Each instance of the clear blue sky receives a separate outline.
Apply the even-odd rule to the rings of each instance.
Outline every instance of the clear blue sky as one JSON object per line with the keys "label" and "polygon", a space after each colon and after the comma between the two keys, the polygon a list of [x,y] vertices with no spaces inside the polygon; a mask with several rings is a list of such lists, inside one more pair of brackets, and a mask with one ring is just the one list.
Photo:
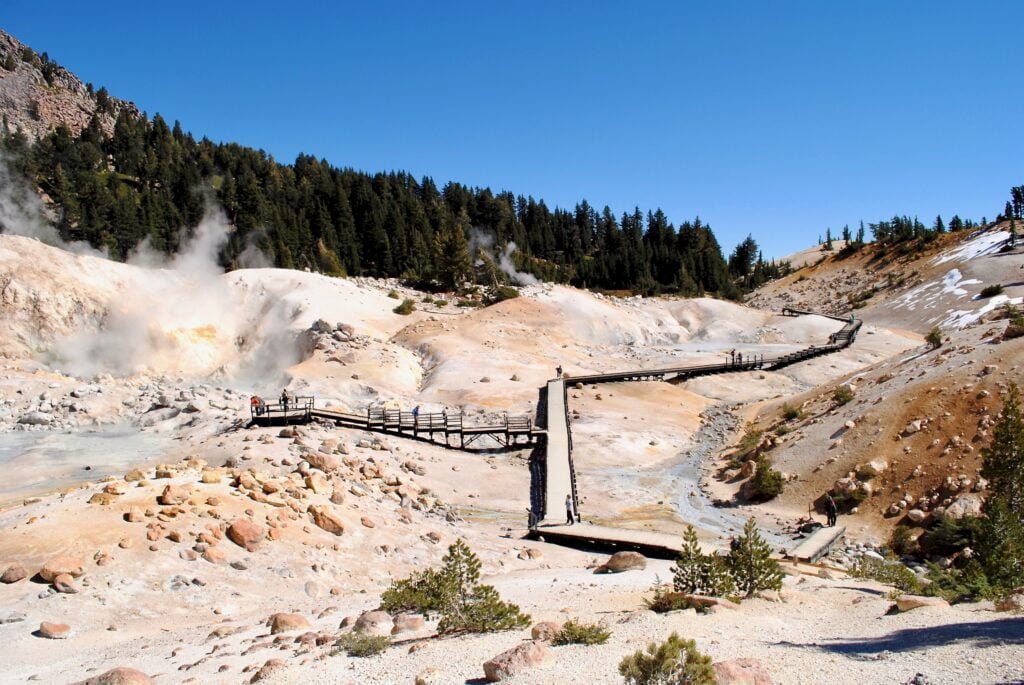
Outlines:
{"label": "clear blue sky", "polygon": [[94,83],[201,136],[258,147],[287,162],[303,152],[366,171],[395,170],[531,195],[570,208],[581,198],[616,211],[662,207],[674,223],[698,215],[711,223],[726,251],[751,232],[769,257],[783,255],[813,243],[824,230],[906,212],[930,223],[936,214],[991,218],[1003,207],[1010,186],[1024,183],[1021,127],[1024,2],[828,2],[423,2],[182,2],[172,3],[3,0],[0,27]]}

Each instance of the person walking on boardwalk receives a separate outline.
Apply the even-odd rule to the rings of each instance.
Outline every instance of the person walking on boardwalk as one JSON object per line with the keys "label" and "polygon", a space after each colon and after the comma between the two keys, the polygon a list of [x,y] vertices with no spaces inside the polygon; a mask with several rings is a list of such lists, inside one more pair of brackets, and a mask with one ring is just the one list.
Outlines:
{"label": "person walking on boardwalk", "polygon": [[283,411],[286,412],[288,411],[289,397],[287,389],[283,389],[280,397],[280,401]]}
{"label": "person walking on boardwalk", "polygon": [[557,378],[562,378],[563,374],[563,369],[561,365],[560,365],[556,367],[556,370]]}
{"label": "person walking on boardwalk", "polygon": [[567,516],[566,525],[573,525],[575,521],[574,514],[573,502],[571,494],[567,494],[565,500],[566,514]]}
{"label": "person walking on boardwalk", "polygon": [[827,525],[833,528],[836,524],[837,518],[837,505],[829,493],[826,493],[824,506],[828,521]]}

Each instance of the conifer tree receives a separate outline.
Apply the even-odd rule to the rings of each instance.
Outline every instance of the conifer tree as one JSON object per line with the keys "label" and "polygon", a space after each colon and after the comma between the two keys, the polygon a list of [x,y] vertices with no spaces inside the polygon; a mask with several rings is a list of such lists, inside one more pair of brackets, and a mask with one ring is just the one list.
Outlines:
{"label": "conifer tree", "polygon": [[993,439],[991,445],[983,450],[982,476],[989,481],[989,495],[982,509],[986,517],[985,543],[980,550],[989,580],[996,585],[1008,590],[1024,583],[1024,420],[1021,413],[1019,389],[1015,384],[1011,384],[999,419],[993,429]]}
{"label": "conifer tree", "polygon": [[771,558],[771,548],[761,536],[754,519],[750,518],[745,525],[743,533],[737,540],[726,560],[729,569],[736,584],[738,591],[749,597],[761,590],[777,590],[781,588],[783,574],[777,561]]}
{"label": "conifer tree", "polygon": [[718,597],[729,596],[735,592],[735,584],[730,575],[724,559],[716,553],[705,555],[701,550],[694,527],[689,525],[684,536],[683,548],[675,562],[676,566],[673,572],[673,589],[678,592]]}
{"label": "conifer tree", "polygon": [[650,643],[645,651],[638,651],[623,658],[618,668],[627,685],[714,685],[716,680],[710,657],[699,652],[694,641],[680,638],[674,631],[665,642],[660,644]]}

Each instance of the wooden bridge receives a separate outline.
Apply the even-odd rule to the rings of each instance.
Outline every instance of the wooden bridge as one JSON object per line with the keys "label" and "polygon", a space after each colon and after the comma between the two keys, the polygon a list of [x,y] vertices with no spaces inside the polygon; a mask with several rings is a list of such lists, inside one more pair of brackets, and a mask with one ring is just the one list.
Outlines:
{"label": "wooden bridge", "polygon": [[533,443],[545,431],[535,428],[530,417],[505,415],[499,423],[482,425],[466,424],[462,413],[424,413],[370,406],[364,414],[348,413],[328,408],[316,408],[314,397],[296,397],[285,403],[251,404],[251,422],[257,425],[289,425],[319,420],[333,422],[336,426],[421,440],[457,449],[494,449],[494,445],[484,444],[481,439],[488,438],[502,448],[519,448]]}

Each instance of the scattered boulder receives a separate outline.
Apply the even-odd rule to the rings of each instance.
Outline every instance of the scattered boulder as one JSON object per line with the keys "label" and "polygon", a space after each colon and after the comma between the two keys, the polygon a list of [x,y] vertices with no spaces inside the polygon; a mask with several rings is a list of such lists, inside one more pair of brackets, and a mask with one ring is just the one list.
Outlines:
{"label": "scattered boulder", "polygon": [[965,494],[956,499],[946,507],[945,516],[958,520],[964,518],[976,518],[982,515],[983,498],[979,495],[975,494]]}
{"label": "scattered boulder", "polygon": [[28,576],[28,571],[22,564],[15,562],[8,567],[0,577],[0,582],[7,584],[11,584],[22,580]]}
{"label": "scattered boulder", "polygon": [[332,472],[338,469],[340,465],[338,459],[331,455],[323,452],[311,452],[304,455],[304,457],[311,466],[326,473]]}
{"label": "scattered boulder", "polygon": [[1019,613],[1024,612],[1024,586],[1015,590],[1005,597],[996,600],[994,607],[997,612],[1010,612]]}
{"label": "scattered boulder", "polygon": [[125,474],[124,480],[128,482],[134,482],[141,481],[145,480],[146,476],[142,471],[138,469],[134,469]]}
{"label": "scattered boulder", "polygon": [[374,528],[376,524],[371,518],[367,516],[363,516],[361,519],[361,523],[364,527],[369,528]]}
{"label": "scattered boulder", "polygon": [[50,639],[66,639],[70,633],[70,626],[66,624],[47,622],[43,621],[40,625],[38,632],[39,636]]}
{"label": "scattered boulder", "polygon": [[256,550],[265,536],[265,532],[263,528],[252,521],[244,518],[238,518],[227,528],[227,536],[233,542],[251,552]]}
{"label": "scattered boulder", "polygon": [[713,663],[713,667],[716,683],[720,685],[772,685],[772,679],[759,660],[751,658],[744,658]]}
{"label": "scattered boulder", "polygon": [[345,531],[345,525],[341,518],[328,506],[324,505],[311,505],[309,511],[315,524],[320,528],[332,534],[339,536],[343,535]]}
{"label": "scattered boulder", "polygon": [[68,574],[59,574],[53,580],[52,585],[57,592],[68,594],[74,594],[80,592],[74,582],[72,576]]}
{"label": "scattered boulder", "polygon": [[942,598],[936,597],[909,595],[905,595],[898,597],[895,601],[895,607],[900,613],[923,607],[934,607],[949,608],[948,602]]}
{"label": "scattered boulder", "polygon": [[642,570],[646,568],[646,558],[637,552],[629,551],[621,551],[615,553],[602,565],[595,570],[595,573],[618,573],[633,570]]}
{"label": "scattered boulder", "polygon": [[927,513],[917,508],[907,511],[907,518],[914,523],[920,523],[924,521],[927,517]]}
{"label": "scattered boulder", "polygon": [[428,667],[417,675],[415,679],[415,685],[444,685],[448,682],[444,677],[443,673],[438,669],[434,667]]}
{"label": "scattered boulder", "polygon": [[281,659],[270,659],[253,675],[249,682],[254,683],[267,679],[273,674],[285,668],[287,664]]}
{"label": "scattered boulder", "polygon": [[393,627],[391,631],[391,635],[397,635],[402,633],[415,632],[423,630],[425,626],[424,617],[418,614],[399,614],[393,618]]}
{"label": "scattered boulder", "polygon": [[534,625],[531,630],[531,636],[533,640],[550,641],[562,630],[563,623],[555,621],[543,621]]}
{"label": "scattered boulder", "polygon": [[39,570],[39,575],[44,581],[52,583],[57,576],[65,574],[74,577],[78,577],[84,574],[83,561],[79,558],[61,555],[51,559]]}
{"label": "scattered boulder", "polygon": [[482,664],[487,682],[497,682],[508,679],[542,663],[547,656],[548,650],[544,643],[539,641],[528,641],[499,654]]}
{"label": "scattered boulder", "polygon": [[380,636],[390,636],[394,627],[394,622],[391,617],[386,611],[373,611],[365,612],[359,616],[353,627],[354,632],[364,633],[364,634]]}
{"label": "scattered boulder", "polygon": [[153,681],[145,674],[135,669],[126,667],[117,667],[104,673],[76,683],[75,685],[152,685]]}
{"label": "scattered boulder", "polygon": [[307,630],[311,628],[311,625],[307,619],[299,614],[281,613],[276,613],[271,616],[269,620],[271,630],[271,634],[277,634],[294,630]]}
{"label": "scattered boulder", "polygon": [[192,488],[191,484],[177,485],[168,484],[164,489],[162,493],[158,498],[158,503],[162,505],[179,505],[185,503],[192,494]]}

